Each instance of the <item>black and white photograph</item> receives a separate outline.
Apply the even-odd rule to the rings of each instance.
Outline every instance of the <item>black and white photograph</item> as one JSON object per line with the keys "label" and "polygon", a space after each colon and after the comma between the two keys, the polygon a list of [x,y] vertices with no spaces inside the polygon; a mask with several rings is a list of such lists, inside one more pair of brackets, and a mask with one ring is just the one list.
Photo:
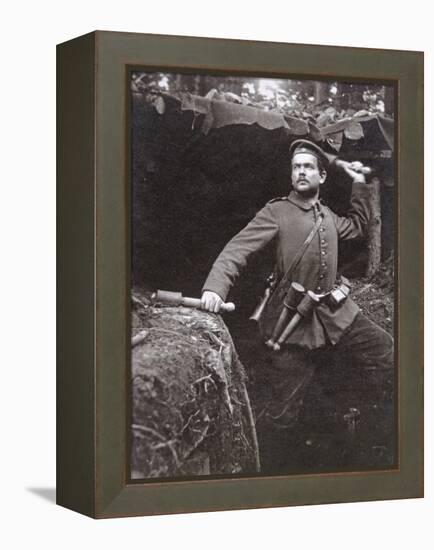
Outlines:
{"label": "black and white photograph", "polygon": [[398,371],[396,361],[396,204],[396,82],[334,78],[192,72],[172,72],[131,66],[127,74],[128,103],[127,138],[130,188],[131,370],[129,380],[129,475],[132,482],[335,473],[398,469]]}
{"label": "black and white photograph", "polygon": [[433,121],[434,45],[429,4],[323,1],[258,3],[246,2],[97,2],[51,3],[6,3],[3,12],[2,160],[3,176],[2,367],[3,547],[74,550],[80,548],[133,549],[142,544],[160,549],[255,550],[290,548],[336,550],[434,548],[434,424],[434,339],[428,335],[434,323],[433,260],[434,218],[429,211],[434,198],[434,127]]}

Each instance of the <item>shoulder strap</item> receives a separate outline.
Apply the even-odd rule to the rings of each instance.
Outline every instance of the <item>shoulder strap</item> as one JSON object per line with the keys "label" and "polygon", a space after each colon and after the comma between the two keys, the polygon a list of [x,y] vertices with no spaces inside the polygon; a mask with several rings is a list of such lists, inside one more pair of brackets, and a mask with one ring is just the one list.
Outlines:
{"label": "shoulder strap", "polygon": [[288,278],[291,276],[292,272],[299,263],[307,248],[313,239],[319,228],[323,220],[324,215],[320,212],[314,226],[301,247],[300,248],[297,253],[294,257],[292,262],[290,266],[282,279],[284,278]]}
{"label": "shoulder strap", "polygon": [[284,294],[287,290],[288,286],[288,282],[290,282],[292,278],[292,274],[294,270],[297,266],[305,252],[307,248],[313,239],[319,228],[324,218],[324,213],[320,212],[314,226],[306,238],[303,244],[300,248],[297,253],[294,257],[288,269],[279,282],[272,295],[270,298],[270,302],[280,301],[284,299]]}
{"label": "shoulder strap", "polygon": [[267,204],[271,204],[278,201],[283,201],[288,200],[288,196],[283,196],[281,197],[276,197],[270,200]]}

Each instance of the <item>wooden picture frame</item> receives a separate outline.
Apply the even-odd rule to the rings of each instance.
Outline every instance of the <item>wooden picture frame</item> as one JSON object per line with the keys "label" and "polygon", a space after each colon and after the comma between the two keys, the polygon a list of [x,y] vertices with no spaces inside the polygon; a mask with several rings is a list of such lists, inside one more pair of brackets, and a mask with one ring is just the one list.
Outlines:
{"label": "wooden picture frame", "polygon": [[[423,493],[423,53],[415,52],[260,42],[95,31],[57,46],[58,150],[58,338],[57,391],[57,504],[96,518],[269,507],[421,497]],[[130,214],[127,75],[133,66],[172,72],[181,71],[271,76],[328,77],[390,81],[396,86],[397,138],[397,263],[395,304],[397,309],[397,397],[399,413],[398,466],[390,470],[270,476],[234,477],[133,483],[129,481],[127,449],[128,386],[130,358]]]}

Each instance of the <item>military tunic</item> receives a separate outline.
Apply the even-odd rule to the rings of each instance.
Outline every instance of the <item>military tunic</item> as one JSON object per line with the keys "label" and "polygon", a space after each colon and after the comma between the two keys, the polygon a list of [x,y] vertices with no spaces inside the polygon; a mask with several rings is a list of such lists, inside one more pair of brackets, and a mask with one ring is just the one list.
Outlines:
{"label": "military tunic", "polygon": [[[352,189],[351,206],[345,218],[338,216],[329,208],[318,201],[313,205],[309,205],[299,199],[293,190],[289,196],[273,200],[257,213],[254,219],[229,242],[214,263],[202,290],[214,291],[224,300],[239,274],[246,265],[249,257],[273,241],[276,248],[276,263],[278,278],[287,272],[294,258],[315,224],[318,216],[322,214],[323,218],[319,229],[300,260],[293,273],[292,281],[302,284],[305,288],[319,294],[324,294],[331,290],[337,278],[338,248],[338,241],[362,238],[369,218],[368,191],[366,184],[354,182]],[[325,300],[318,305],[310,319],[303,319],[287,340],[287,344],[296,344],[307,349],[315,349],[330,343],[336,344],[345,330],[350,326],[359,311],[358,306],[349,298],[338,307],[333,307]]]}

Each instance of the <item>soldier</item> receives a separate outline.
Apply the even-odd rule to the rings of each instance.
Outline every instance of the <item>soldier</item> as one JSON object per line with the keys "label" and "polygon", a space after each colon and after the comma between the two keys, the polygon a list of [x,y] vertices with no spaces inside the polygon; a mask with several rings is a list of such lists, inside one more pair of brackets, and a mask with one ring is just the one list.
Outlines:
{"label": "soldier", "polygon": [[[259,251],[272,241],[275,245],[277,282],[284,277],[303,286],[306,291],[315,292],[317,305],[310,316],[302,318],[279,351],[270,350],[265,374],[267,399],[256,406],[258,435],[266,432],[269,445],[281,439],[282,433],[295,425],[307,387],[317,365],[319,353],[325,350],[345,356],[345,364],[351,363],[366,372],[366,377],[370,377],[380,400],[385,400],[386,393],[392,403],[393,359],[393,340],[389,334],[364,316],[349,296],[337,304],[331,300],[331,292],[339,282],[337,271],[339,241],[363,238],[369,218],[367,195],[368,191],[363,174],[355,170],[357,163],[351,165],[337,159],[331,160],[352,177],[351,207],[345,217],[338,216],[319,200],[320,189],[327,176],[327,170],[331,158],[318,145],[306,140],[297,140],[290,146],[292,190],[288,196],[270,201],[255,217],[252,221],[229,242],[215,261],[203,287],[201,305],[203,309],[217,313],[251,254]],[[274,325],[283,305],[272,298],[273,294],[268,306],[268,317]],[[262,448],[263,470],[273,470],[273,454],[271,450]],[[273,328],[268,320],[263,329],[265,339],[269,338]]]}

